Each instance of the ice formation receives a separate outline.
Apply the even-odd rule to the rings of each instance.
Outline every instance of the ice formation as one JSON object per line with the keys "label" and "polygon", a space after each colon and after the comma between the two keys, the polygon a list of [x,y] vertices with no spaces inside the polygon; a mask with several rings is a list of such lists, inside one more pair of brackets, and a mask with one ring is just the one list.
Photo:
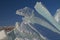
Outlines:
{"label": "ice formation", "polygon": [[[37,23],[36,24],[42,25],[44,27],[54,32],[56,32],[57,33],[60,34],[60,25],[58,23],[60,21],[60,19],[59,19],[59,14],[60,13],[59,10],[57,10],[57,14],[55,15],[55,19],[53,18],[53,16],[52,16],[49,11],[42,5],[41,2],[37,2],[34,8],[36,9],[37,12],[38,12],[39,14],[42,15],[46,20],[45,20],[42,18],[41,17],[39,18],[39,17],[35,16],[35,11],[32,9],[28,7],[23,8],[16,11],[16,13],[17,15],[25,16],[22,18],[22,22],[20,23],[19,22],[16,22],[15,27],[13,30],[6,33],[5,32],[4,30],[0,31],[0,40],[48,40],[49,39],[42,35],[36,28],[33,27],[31,24]],[[54,25],[53,27],[52,25]],[[47,20],[49,20],[47,21]],[[50,21],[48,22],[48,21]],[[49,23],[49,22],[51,22]],[[53,24],[51,25],[51,24]],[[55,28],[55,27],[57,27]],[[56,20],[55,19],[56,19]],[[51,23],[51,24],[50,23]],[[57,29],[58,29],[58,30]],[[3,35],[3,36],[2,36]]]}
{"label": "ice formation", "polygon": [[[30,38],[30,40],[32,40],[33,37],[35,37],[35,36],[38,37],[39,39],[35,38],[36,40],[41,40],[42,39],[43,40],[44,39],[44,40],[48,40],[42,35],[30,23],[35,23],[35,21],[37,22],[39,18],[37,18],[37,20],[35,20],[36,17],[34,16],[34,10],[31,9],[31,8],[25,7],[26,8],[20,9],[16,11],[16,14],[21,15],[25,17],[23,18],[23,22],[21,23],[21,26],[19,26],[17,25],[17,27],[16,27],[17,29],[14,29],[16,30],[19,29],[20,30],[20,32],[24,32],[25,31],[26,32],[29,34],[31,33],[31,36],[29,37],[27,34],[25,34],[26,37],[26,35]],[[34,31],[33,30],[35,30],[36,33],[35,33],[35,35],[34,35],[34,33],[33,33]],[[22,29],[25,29],[24,31]],[[36,35],[38,33],[39,35]],[[26,29],[28,29],[27,31]],[[29,31],[31,31],[30,33]],[[31,39],[30,37],[32,37]],[[18,33],[17,31],[16,32]],[[25,27],[25,26],[27,26]],[[19,28],[19,27],[21,27]],[[28,30],[30,30],[28,31]],[[18,23],[17,23],[18,24]],[[25,30],[26,30],[26,31]],[[33,31],[33,32],[32,32]],[[32,32],[32,33],[31,32]],[[21,35],[20,35],[21,36]],[[24,35],[23,36],[24,36]]]}
{"label": "ice formation", "polygon": [[40,33],[38,33],[36,29],[32,28],[30,24],[29,25],[24,23],[23,21],[20,25],[17,21],[16,23],[16,28],[14,30],[16,37],[16,39],[20,39],[21,38],[23,40],[46,40],[45,36],[44,38]]}
{"label": "ice formation", "polygon": [[[16,11],[16,14],[21,15],[21,16],[24,16],[22,24],[21,24],[21,27],[23,27],[22,24],[24,25],[24,23],[27,24],[24,26],[28,25],[26,28],[29,29],[27,28],[28,26],[31,27],[32,29],[35,30],[37,33],[39,33],[32,25],[29,24],[32,23],[33,25],[35,23],[39,24],[45,27],[45,28],[48,28],[50,30],[57,33],[60,34],[60,32],[58,27],[60,26],[59,24],[58,25],[54,18],[53,17],[50,13],[41,3],[38,3],[35,5],[35,8],[36,10],[39,14],[42,15],[43,17],[49,21],[48,23],[47,21],[41,18],[36,17],[34,14],[35,13],[34,10],[31,9],[31,8],[25,7],[26,8],[20,9]],[[54,25],[54,27],[52,25]],[[20,31],[23,32],[23,31]],[[47,15],[47,14],[49,14]],[[49,22],[51,22],[49,23]],[[50,23],[52,23],[50,24]],[[51,25],[51,24],[53,24]],[[56,27],[56,28],[55,27]],[[21,28],[22,29],[22,28]],[[58,30],[57,29],[58,29]],[[45,37],[44,38],[45,38]]]}
{"label": "ice formation", "polygon": [[57,10],[54,16],[55,20],[59,23],[57,24],[60,24],[60,9],[57,9]]}
{"label": "ice formation", "polygon": [[[41,18],[36,17],[34,14],[35,13],[34,10],[30,9],[32,8],[25,7],[25,8],[17,10],[16,13],[16,14],[24,16],[23,21],[28,24],[28,23],[32,23],[32,24],[36,23],[41,25],[47,28],[52,31],[60,34],[60,32],[50,24],[48,22]],[[42,8],[41,10],[43,10]],[[42,5],[42,4],[41,3],[41,5]],[[43,17],[44,17],[44,16],[43,15]],[[48,18],[48,20],[49,20],[49,19]]]}
{"label": "ice formation", "polygon": [[53,17],[50,13],[41,3],[42,2],[37,2],[37,4],[35,6],[36,11],[45,18],[53,25],[60,31],[60,26]]}

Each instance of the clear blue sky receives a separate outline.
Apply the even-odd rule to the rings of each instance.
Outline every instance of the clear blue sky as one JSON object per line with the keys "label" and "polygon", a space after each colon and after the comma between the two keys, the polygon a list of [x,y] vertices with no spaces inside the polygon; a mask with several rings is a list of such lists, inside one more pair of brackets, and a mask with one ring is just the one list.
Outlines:
{"label": "clear blue sky", "polygon": [[[44,6],[50,11],[52,15],[54,15],[57,9],[60,8],[60,0],[0,0],[0,26],[5,25],[14,25],[17,20],[18,22],[20,18],[21,19],[21,16],[16,15],[16,10],[24,7],[27,6],[31,8],[34,8],[34,4],[35,5],[37,1],[41,1]],[[21,21],[22,20],[20,20],[20,21]]]}

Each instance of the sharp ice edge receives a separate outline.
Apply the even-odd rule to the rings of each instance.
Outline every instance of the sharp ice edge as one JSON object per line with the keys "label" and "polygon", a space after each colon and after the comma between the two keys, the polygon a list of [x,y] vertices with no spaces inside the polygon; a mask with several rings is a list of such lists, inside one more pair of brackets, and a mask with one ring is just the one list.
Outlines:
{"label": "sharp ice edge", "polygon": [[46,19],[53,25],[60,31],[60,26],[53,17],[50,13],[41,3],[42,2],[37,2],[35,6],[36,11]]}

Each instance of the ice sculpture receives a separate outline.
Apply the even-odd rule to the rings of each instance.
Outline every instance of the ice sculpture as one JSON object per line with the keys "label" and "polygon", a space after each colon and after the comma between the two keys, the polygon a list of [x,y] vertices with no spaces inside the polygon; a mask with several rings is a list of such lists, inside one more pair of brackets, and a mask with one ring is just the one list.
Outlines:
{"label": "ice sculpture", "polygon": [[39,24],[51,30],[52,31],[60,34],[60,32],[50,24],[46,21],[44,19],[36,17],[34,14],[35,13],[34,10],[30,9],[32,8],[25,7],[25,8],[17,10],[16,13],[16,14],[24,16],[23,20],[26,24],[31,23],[33,23],[31,24],[35,23]]}
{"label": "ice sculpture", "polygon": [[20,25],[17,21],[16,23],[16,28],[14,30],[16,37],[16,39],[14,40],[20,40],[18,39],[27,40],[46,40],[46,38],[41,35],[36,29],[32,28],[30,24],[29,25],[24,23],[23,21]]}
{"label": "ice sculpture", "polygon": [[37,2],[37,4],[35,6],[36,11],[45,18],[53,25],[60,31],[60,26],[52,16],[48,10],[40,3],[42,2]]}
{"label": "ice sculpture", "polygon": [[54,16],[55,20],[59,23],[57,24],[60,24],[60,9],[57,9],[56,14]]}

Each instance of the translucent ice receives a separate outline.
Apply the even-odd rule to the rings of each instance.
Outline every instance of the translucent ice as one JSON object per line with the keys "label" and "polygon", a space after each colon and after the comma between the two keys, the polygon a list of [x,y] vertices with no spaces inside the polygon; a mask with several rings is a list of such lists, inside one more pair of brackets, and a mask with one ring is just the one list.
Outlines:
{"label": "translucent ice", "polygon": [[29,25],[24,23],[23,21],[20,25],[17,21],[16,26],[16,28],[14,30],[15,34],[18,39],[20,38],[24,40],[25,39],[26,40],[30,39],[28,40],[33,40],[34,37],[36,40],[41,40],[39,39],[45,40],[45,36],[44,39],[41,34],[36,31],[36,29],[33,29],[29,23]]}
{"label": "translucent ice", "polygon": [[41,3],[42,2],[37,2],[35,6],[36,11],[45,18],[53,25],[60,31],[60,26],[53,17],[50,13]]}
{"label": "translucent ice", "polygon": [[[60,34],[60,32],[50,24],[48,22],[41,18],[39,18],[34,15],[35,11],[30,8],[26,7],[22,9],[16,11],[16,14],[24,16],[24,18],[22,18],[25,23],[25,24],[32,23],[32,24],[36,23],[41,25],[47,28],[52,31]],[[26,10],[26,11],[25,12],[25,10]],[[44,17],[44,16],[43,15],[43,17]]]}

